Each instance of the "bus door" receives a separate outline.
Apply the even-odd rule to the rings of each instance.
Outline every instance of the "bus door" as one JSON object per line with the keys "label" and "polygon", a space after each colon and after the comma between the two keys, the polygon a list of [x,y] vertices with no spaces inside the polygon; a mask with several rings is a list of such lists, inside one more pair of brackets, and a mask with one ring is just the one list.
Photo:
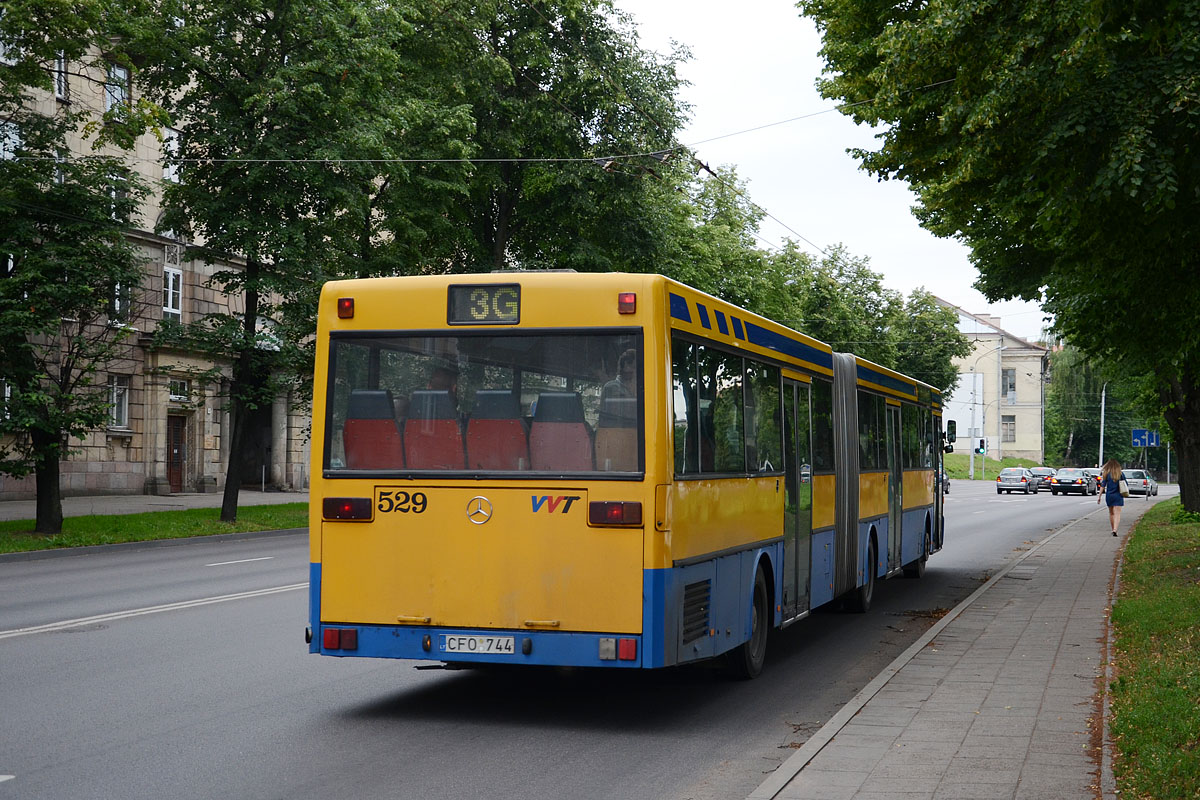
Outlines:
{"label": "bus door", "polygon": [[886,442],[888,473],[888,506],[889,510],[888,539],[888,558],[887,563],[889,571],[901,565],[901,533],[903,506],[903,474],[901,458],[901,442],[900,407],[889,405],[886,408]]}
{"label": "bus door", "polygon": [[785,482],[783,616],[785,624],[809,610],[810,604],[812,480],[812,466],[810,424],[810,386],[784,378],[783,385],[785,444]]}

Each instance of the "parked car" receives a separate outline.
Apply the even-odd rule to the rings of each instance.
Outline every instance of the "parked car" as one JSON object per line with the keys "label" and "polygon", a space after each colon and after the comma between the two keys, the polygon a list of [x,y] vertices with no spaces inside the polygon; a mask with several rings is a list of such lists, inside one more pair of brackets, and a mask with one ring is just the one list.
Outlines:
{"label": "parked car", "polygon": [[1157,495],[1158,491],[1158,487],[1157,483],[1149,473],[1144,470],[1138,469],[1128,469],[1123,471],[1129,486],[1130,495],[1143,495],[1150,496]]}
{"label": "parked car", "polygon": [[997,478],[996,487],[998,494],[1005,492],[1010,494],[1014,491],[1019,491],[1027,494],[1032,493],[1036,494],[1039,489],[1039,480],[1029,469],[1021,467],[1009,467],[1001,470]]}
{"label": "parked car", "polygon": [[1087,470],[1078,468],[1063,468],[1058,470],[1050,480],[1051,494],[1056,495],[1060,493],[1066,494],[1076,492],[1085,495],[1095,495],[1097,491],[1097,484],[1093,476],[1087,474]]}
{"label": "parked car", "polygon": [[1050,488],[1050,480],[1056,473],[1056,469],[1040,466],[1029,469],[1039,480],[1039,489]]}

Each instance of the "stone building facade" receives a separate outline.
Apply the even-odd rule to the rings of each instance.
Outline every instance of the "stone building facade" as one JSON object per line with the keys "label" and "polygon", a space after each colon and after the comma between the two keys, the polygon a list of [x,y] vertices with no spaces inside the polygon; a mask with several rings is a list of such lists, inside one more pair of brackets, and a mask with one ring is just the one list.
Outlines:
{"label": "stone building facade", "polygon": [[[162,156],[174,133],[168,129],[161,140],[153,132],[140,136],[132,153],[108,147],[99,152],[126,157],[153,188],[127,235],[145,258],[145,281],[131,307],[128,358],[106,364],[106,380],[113,408],[109,424],[69,443],[73,453],[60,465],[63,496],[95,494],[159,494],[221,491],[230,459],[241,458],[247,487],[294,491],[308,489],[308,408],[296,406],[291,397],[280,397],[250,420],[251,439],[241,453],[229,453],[230,418],[227,408],[229,364],[214,362],[197,353],[150,348],[151,337],[165,317],[187,323],[211,312],[239,313],[243,299],[229,296],[208,285],[213,273],[236,265],[208,262],[176,237],[155,232],[161,211],[161,186],[176,178],[163,167]],[[52,115],[62,107],[85,110],[98,121],[108,102],[129,102],[128,74],[98,65],[68,64],[56,78],[55,91],[33,98],[37,110]],[[0,476],[0,501],[36,497],[34,479]],[[72,154],[93,154],[92,140],[79,133],[69,142]],[[204,382],[196,376],[215,373],[218,377]]]}

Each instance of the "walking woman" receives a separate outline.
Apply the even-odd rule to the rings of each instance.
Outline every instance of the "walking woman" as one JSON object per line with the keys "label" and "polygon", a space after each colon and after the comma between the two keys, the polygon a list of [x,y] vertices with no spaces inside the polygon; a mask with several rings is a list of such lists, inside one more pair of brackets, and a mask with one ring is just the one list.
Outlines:
{"label": "walking woman", "polygon": [[1120,482],[1125,479],[1119,463],[1116,459],[1110,459],[1102,466],[1100,487],[1102,491],[1097,494],[1097,504],[1103,496],[1108,508],[1111,530],[1114,537],[1118,536],[1118,531],[1124,500],[1120,488]]}

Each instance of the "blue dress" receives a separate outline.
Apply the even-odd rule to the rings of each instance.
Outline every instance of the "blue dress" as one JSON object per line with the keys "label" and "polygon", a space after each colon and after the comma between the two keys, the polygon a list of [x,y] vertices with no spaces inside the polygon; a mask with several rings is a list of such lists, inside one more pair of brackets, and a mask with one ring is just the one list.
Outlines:
{"label": "blue dress", "polygon": [[1105,502],[1107,506],[1124,506],[1124,499],[1120,493],[1119,480],[1126,479],[1122,471],[1118,480],[1111,480],[1106,476],[1101,483],[1101,487],[1105,492]]}

